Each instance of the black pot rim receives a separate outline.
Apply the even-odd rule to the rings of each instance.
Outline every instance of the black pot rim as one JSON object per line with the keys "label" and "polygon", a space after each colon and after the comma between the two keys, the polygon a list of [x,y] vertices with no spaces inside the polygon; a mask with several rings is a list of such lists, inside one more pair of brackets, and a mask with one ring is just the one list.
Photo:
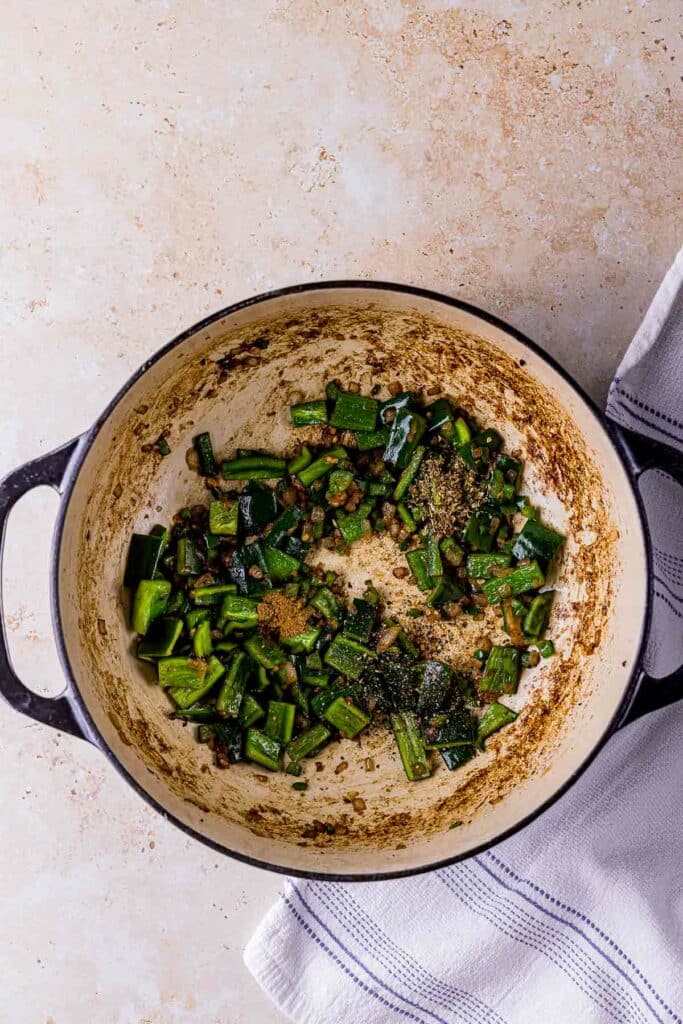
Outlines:
{"label": "black pot rim", "polygon": [[59,559],[66,517],[72,493],[83,462],[102,427],[121,400],[135,383],[159,360],[190,337],[226,316],[273,299],[311,292],[345,289],[392,292],[428,300],[464,311],[511,336],[546,363],[571,387],[592,413],[598,428],[605,433],[622,465],[636,502],[648,566],[651,562],[651,542],[641,497],[633,480],[626,447],[616,427],[602,414],[597,405],[561,364],[522,333],[495,316],[471,304],[434,291],[410,285],[371,280],[349,279],[314,282],[286,287],[262,293],[231,305],[207,317],[177,335],[145,361],[120,389],[80,441],[65,475],[51,552],[51,610],[58,653],[69,684],[65,696],[72,705],[79,720],[85,722],[88,736],[135,791],[161,815],[188,835],[216,851],[253,866],[282,874],[323,881],[344,882],[381,881],[416,875],[439,869],[489,850],[526,827],[566,793],[592,762],[628,711],[644,674],[641,666],[644,648],[652,614],[653,588],[651,575],[648,571],[646,600],[637,653],[623,695],[603,733],[590,752],[572,774],[555,792],[532,811],[492,840],[462,853],[413,868],[352,874],[322,872],[294,869],[244,854],[215,841],[173,815],[139,784],[118,759],[97,728],[80,693],[65,645],[59,598]]}

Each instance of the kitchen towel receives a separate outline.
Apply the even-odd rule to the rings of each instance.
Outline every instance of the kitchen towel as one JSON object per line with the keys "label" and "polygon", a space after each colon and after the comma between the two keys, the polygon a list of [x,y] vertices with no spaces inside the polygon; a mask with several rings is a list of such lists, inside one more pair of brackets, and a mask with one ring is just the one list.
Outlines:
{"label": "kitchen towel", "polygon": [[[614,736],[591,767],[563,798],[523,831],[479,856],[425,875],[395,881],[347,884],[286,880],[284,894],[256,931],[245,951],[245,963],[275,1004],[299,1024],[683,1024],[683,701],[638,720]],[[618,370],[609,395],[607,414],[621,425],[683,450],[683,254],[679,254]],[[663,470],[648,470],[639,481],[653,538],[656,600],[646,666],[656,676],[667,674],[683,661],[683,489]]]}

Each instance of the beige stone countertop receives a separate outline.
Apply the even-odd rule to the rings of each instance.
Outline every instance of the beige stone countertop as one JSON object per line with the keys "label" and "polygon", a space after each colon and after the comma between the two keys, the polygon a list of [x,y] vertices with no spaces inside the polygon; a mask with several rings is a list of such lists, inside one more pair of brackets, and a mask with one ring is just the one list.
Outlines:
{"label": "beige stone countertop", "polygon": [[[359,3],[340,0],[143,0],[21,0],[3,6],[1,35],[0,229],[2,473],[84,431],[137,366],[179,330],[235,300],[288,283],[346,277],[395,280],[437,289],[487,308],[541,342],[601,401],[616,364],[681,241],[682,18],[679,5],[668,0],[498,0]],[[131,790],[92,746],[22,718],[1,705],[2,780],[0,784],[0,1024],[277,1024],[282,1021],[242,966],[243,945],[278,892],[281,879],[214,854],[166,823]],[[56,693],[65,685],[50,635],[47,562],[57,497],[39,490],[25,497],[10,520],[5,565],[5,614],[17,669],[37,691]]]}

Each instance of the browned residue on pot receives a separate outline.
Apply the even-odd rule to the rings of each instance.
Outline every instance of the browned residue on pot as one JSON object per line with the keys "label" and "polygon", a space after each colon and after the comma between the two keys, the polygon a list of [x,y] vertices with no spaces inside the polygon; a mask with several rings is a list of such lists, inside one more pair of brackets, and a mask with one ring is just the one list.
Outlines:
{"label": "browned residue on pot", "polygon": [[[70,648],[84,696],[107,735],[135,749],[150,773],[142,782],[162,793],[167,786],[175,795],[169,805],[173,813],[188,816],[187,800],[195,807],[193,823],[201,828],[204,816],[295,844],[400,847],[412,838],[443,831],[455,820],[467,822],[481,809],[500,800],[534,772],[545,771],[573,704],[590,698],[581,673],[608,620],[614,539],[600,477],[573,419],[540,384],[508,355],[475,337],[413,313],[392,313],[367,305],[361,309],[302,310],[204,341],[200,335],[193,352],[181,347],[167,356],[157,380],[143,381],[131,395],[112,436],[102,439],[101,459],[87,504],[73,502],[80,542],[72,557],[79,571],[77,592],[69,583],[69,566],[62,569],[65,603],[81,616],[83,649],[72,639]],[[390,738],[375,730],[356,743],[334,743],[319,756],[323,771],[308,770],[309,792],[292,800],[291,779],[279,775],[256,781],[254,768],[242,765],[222,772],[211,765],[208,751],[195,743],[190,730],[169,719],[169,705],[147,671],[130,658],[124,596],[119,586],[130,532],[169,517],[186,498],[202,501],[202,483],[186,469],[184,454],[193,434],[209,425],[219,450],[228,453],[238,445],[291,452],[295,441],[282,410],[293,393],[303,387],[307,396],[317,394],[329,377],[360,381],[364,389],[399,379],[406,389],[441,385],[462,406],[505,433],[510,448],[520,448],[537,490],[565,509],[570,546],[559,572],[559,586],[567,585],[554,613],[553,635],[561,637],[558,656],[547,662],[526,692],[526,703],[516,723],[489,742],[489,754],[454,774],[439,768],[432,779],[414,786],[405,781]],[[444,627],[453,642],[452,657],[466,667],[477,638],[491,629],[487,620]],[[385,572],[398,613],[415,595],[406,581],[389,579],[395,560],[371,550],[380,579]],[[173,453],[168,459],[140,449],[164,432]],[[365,803],[364,813],[351,813],[342,797],[352,788]],[[342,775],[332,772],[341,755],[350,765]],[[109,623],[106,636],[96,626],[101,616]],[[363,770],[369,756],[375,761],[376,771]],[[577,540],[590,533],[593,542],[584,547]]]}

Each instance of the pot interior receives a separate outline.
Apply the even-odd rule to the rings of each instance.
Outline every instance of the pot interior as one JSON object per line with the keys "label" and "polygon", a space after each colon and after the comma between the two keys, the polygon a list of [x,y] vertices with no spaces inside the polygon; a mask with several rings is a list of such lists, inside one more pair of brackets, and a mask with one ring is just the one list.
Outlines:
{"label": "pot interior", "polygon": [[[511,335],[467,311],[434,299],[381,287],[309,289],[248,304],[198,328],[152,363],[120,399],[95,436],[72,486],[58,558],[58,597],[66,651],[83,705],[100,736],[135,783],[175,819],[228,850],[280,869],[352,876],[412,870],[451,858],[490,842],[538,808],[571,778],[605,732],[625,691],[641,635],[646,603],[646,558],[637,509],[625,472],[596,416],[566,380]],[[187,468],[185,456],[196,432],[209,429],[218,453],[230,456],[239,445],[289,454],[304,435],[288,426],[287,405],[300,394],[316,397],[330,378],[359,382],[364,392],[397,381],[416,391],[438,385],[483,424],[496,427],[525,460],[524,488],[547,522],[567,533],[567,547],[552,583],[559,590],[549,630],[559,653],[524,675],[519,694],[507,702],[521,710],[517,722],[488,741],[487,751],[454,773],[439,765],[429,781],[407,782],[391,737],[379,732],[329,745],[307,766],[308,792],[293,792],[291,777],[244,764],[221,771],[189,727],[169,718],[170,705],[148,668],[133,658],[127,596],[120,585],[131,532],[169,521],[179,507],[209,499],[201,478]],[[342,567],[356,595],[371,577],[400,613],[416,597],[390,573],[403,559],[390,541],[360,541]],[[480,637],[492,633],[490,620],[449,623],[431,654],[466,667]],[[146,449],[164,431],[173,450],[166,459]],[[348,794],[361,796],[366,810],[355,812]]]}

